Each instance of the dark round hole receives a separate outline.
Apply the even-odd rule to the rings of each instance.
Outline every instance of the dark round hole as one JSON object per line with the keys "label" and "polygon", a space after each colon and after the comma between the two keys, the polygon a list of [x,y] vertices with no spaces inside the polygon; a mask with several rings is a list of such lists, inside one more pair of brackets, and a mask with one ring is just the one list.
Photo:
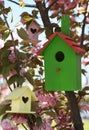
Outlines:
{"label": "dark round hole", "polygon": [[60,51],[58,51],[55,56],[55,57],[58,62],[62,62],[64,59],[64,53]]}

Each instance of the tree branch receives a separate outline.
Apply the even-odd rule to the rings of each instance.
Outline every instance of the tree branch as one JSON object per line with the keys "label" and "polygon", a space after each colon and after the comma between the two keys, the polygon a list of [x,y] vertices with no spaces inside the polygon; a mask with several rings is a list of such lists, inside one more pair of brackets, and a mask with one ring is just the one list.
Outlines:
{"label": "tree branch", "polygon": [[[37,8],[36,7],[36,5],[25,4],[24,8],[25,7]],[[7,0],[9,1],[16,4],[20,6],[21,5],[17,2],[13,0]]]}
{"label": "tree branch", "polygon": [[48,10],[59,0],[55,0],[48,6],[47,10]]}
{"label": "tree branch", "polygon": [[[39,1],[40,2],[36,2],[36,7],[37,7],[39,11],[44,25],[45,29],[49,29],[49,33],[50,31],[49,35],[51,35],[53,32],[53,28],[48,15],[48,11],[44,4]],[[48,35],[47,37],[49,37]]]}

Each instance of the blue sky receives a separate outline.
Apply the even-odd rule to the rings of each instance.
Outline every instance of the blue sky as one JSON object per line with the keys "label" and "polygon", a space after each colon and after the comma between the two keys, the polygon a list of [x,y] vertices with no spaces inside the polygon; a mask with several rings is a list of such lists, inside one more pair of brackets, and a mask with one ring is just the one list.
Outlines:
{"label": "blue sky", "polygon": [[[13,12],[9,14],[9,16],[8,20],[10,21],[13,13],[13,21],[12,26],[15,26],[13,25],[20,21],[20,15],[21,13],[26,11],[27,12],[31,13],[31,9],[30,8],[22,7],[19,6],[13,3],[8,1],[9,0],[5,0],[5,7],[11,7],[12,11]],[[33,0],[25,0],[23,1],[29,4],[34,4]],[[13,0],[16,1],[18,2],[18,0]]]}

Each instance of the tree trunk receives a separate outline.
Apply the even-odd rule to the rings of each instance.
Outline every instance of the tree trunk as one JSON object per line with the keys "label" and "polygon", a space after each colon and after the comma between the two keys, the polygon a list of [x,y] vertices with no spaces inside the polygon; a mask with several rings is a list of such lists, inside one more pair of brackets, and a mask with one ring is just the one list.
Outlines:
{"label": "tree trunk", "polygon": [[65,92],[68,100],[71,112],[71,114],[73,121],[75,130],[84,130],[83,127],[82,118],[81,120],[80,112],[78,107],[78,103],[77,102],[76,97],[73,91],[67,91]]}

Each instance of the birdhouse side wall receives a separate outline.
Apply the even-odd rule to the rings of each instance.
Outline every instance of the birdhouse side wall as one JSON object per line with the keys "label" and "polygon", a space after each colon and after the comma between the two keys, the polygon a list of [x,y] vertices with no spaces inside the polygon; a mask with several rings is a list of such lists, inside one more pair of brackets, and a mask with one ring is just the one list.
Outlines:
{"label": "birdhouse side wall", "polygon": [[15,99],[12,99],[11,108],[12,111],[16,112],[20,111],[19,110],[20,105],[19,107],[20,102],[19,98]]}
{"label": "birdhouse side wall", "polygon": [[75,54],[77,55],[76,60],[77,65],[76,68],[76,72],[77,70],[76,74],[78,75],[76,75],[77,79],[77,84],[79,89],[81,89],[82,83],[81,78],[82,80],[81,75],[81,55]]}
{"label": "birdhouse side wall", "polygon": [[[70,48],[71,47],[66,44],[68,43],[66,43],[58,36],[57,36],[52,39],[49,44],[44,51],[45,69],[45,85],[47,90],[64,90],[68,91],[77,90],[78,88],[77,82],[77,78],[76,75],[78,74],[77,71],[77,64],[78,66],[77,60],[77,56],[74,50]],[[58,57],[57,55],[58,53]]]}

